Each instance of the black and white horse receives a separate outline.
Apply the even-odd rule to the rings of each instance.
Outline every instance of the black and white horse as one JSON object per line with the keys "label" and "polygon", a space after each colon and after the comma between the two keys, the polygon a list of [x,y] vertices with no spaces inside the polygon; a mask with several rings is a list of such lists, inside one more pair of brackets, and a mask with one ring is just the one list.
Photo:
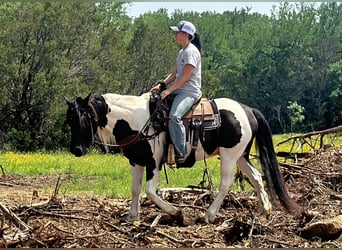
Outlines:
{"label": "black and white horse", "polygon": [[[147,197],[166,213],[176,217],[182,215],[180,210],[157,195],[156,190],[161,168],[165,162],[168,144],[166,131],[161,131],[157,136],[147,137],[141,131],[150,117],[149,103],[151,93],[146,93],[140,96],[112,94],[90,95],[83,99],[79,97],[74,101],[66,100],[68,107],[66,119],[71,128],[71,143],[70,152],[79,157],[85,155],[88,149],[94,142],[94,136],[97,134],[103,144],[119,143],[124,154],[129,160],[132,172],[132,199],[130,211],[127,220],[134,221],[139,219],[139,199],[141,191],[144,170],[146,167],[146,191]],[[205,141],[200,140],[196,149],[188,158],[186,164],[192,165],[196,162],[215,155],[219,155],[221,166],[221,176],[219,190],[213,202],[206,211],[204,220],[208,223],[213,223],[216,215],[229,189],[233,183],[234,178],[233,171],[236,164],[252,184],[267,215],[271,212],[272,206],[264,187],[262,177],[259,171],[253,167],[249,159],[249,153],[255,137],[259,152],[259,156],[269,193],[277,195],[282,205],[290,212],[302,212],[302,209],[289,195],[280,173],[273,145],[271,130],[264,116],[257,110],[227,98],[214,99],[217,106],[221,120],[221,124],[215,133],[208,134],[214,138]],[[153,128],[149,127],[147,133],[153,133]],[[191,152],[191,146],[188,142],[188,152]]]}

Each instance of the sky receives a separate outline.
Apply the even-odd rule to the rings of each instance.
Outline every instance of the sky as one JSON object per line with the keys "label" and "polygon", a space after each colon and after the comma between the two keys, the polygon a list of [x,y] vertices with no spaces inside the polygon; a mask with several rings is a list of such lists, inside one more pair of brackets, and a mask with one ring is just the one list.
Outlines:
{"label": "sky", "polygon": [[127,14],[132,17],[137,17],[142,14],[151,11],[156,11],[162,8],[167,9],[169,14],[173,13],[175,9],[179,9],[183,11],[196,11],[200,13],[206,11],[210,11],[214,12],[221,13],[225,11],[234,11],[235,7],[238,11],[242,8],[250,7],[251,9],[250,13],[257,12],[261,14],[271,15],[272,5],[278,6],[280,2],[132,2],[131,5],[127,5]]}

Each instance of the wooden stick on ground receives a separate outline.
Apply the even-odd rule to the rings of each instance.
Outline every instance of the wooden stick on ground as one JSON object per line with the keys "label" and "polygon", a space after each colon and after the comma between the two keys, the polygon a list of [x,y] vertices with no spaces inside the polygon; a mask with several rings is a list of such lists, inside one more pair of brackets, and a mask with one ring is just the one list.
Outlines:
{"label": "wooden stick on ground", "polygon": [[4,186],[13,187],[14,185],[9,183],[1,182],[0,181],[0,185]]}
{"label": "wooden stick on ground", "polygon": [[11,221],[19,228],[22,230],[29,230],[27,231],[32,232],[32,228],[29,226],[24,222],[14,213],[4,205],[0,202],[0,210],[4,213],[6,218],[7,218]]}
{"label": "wooden stick on ground", "polygon": [[160,213],[154,220],[150,226],[150,228],[152,228],[156,226],[161,218],[162,217]]}
{"label": "wooden stick on ground", "polygon": [[1,164],[0,167],[2,173],[2,177],[5,177],[6,176],[5,171],[5,170]]}

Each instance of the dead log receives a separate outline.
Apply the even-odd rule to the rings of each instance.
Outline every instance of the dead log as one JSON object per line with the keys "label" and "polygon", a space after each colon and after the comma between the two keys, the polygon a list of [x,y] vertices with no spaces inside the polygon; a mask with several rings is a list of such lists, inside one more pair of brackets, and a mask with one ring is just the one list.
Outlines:
{"label": "dead log", "polygon": [[314,237],[319,237],[323,239],[321,240],[334,240],[338,238],[341,235],[342,231],[342,215],[333,218],[315,222],[308,225],[301,229],[301,236],[307,239],[310,239]]}
{"label": "dead log", "polygon": [[310,143],[306,140],[307,138],[311,139],[311,137],[316,136],[318,135],[320,140],[319,150],[320,149],[323,147],[323,137],[328,134],[336,133],[342,131],[342,125],[339,125],[339,126],[324,130],[319,131],[315,131],[307,133],[300,135],[290,137],[285,140],[282,141],[275,145],[278,146],[289,141],[293,140],[293,144],[291,150],[292,151],[293,146],[296,141],[300,141],[299,142],[301,148],[304,143],[308,144],[312,149],[315,149],[315,146]]}
{"label": "dead log", "polygon": [[282,157],[290,159],[297,160],[299,158],[309,158],[313,156],[313,153],[307,152],[298,152],[294,153],[282,151],[278,151],[276,154],[278,157]]}
{"label": "dead log", "polygon": [[14,185],[9,183],[1,182],[0,181],[0,185],[4,186],[13,187]]}

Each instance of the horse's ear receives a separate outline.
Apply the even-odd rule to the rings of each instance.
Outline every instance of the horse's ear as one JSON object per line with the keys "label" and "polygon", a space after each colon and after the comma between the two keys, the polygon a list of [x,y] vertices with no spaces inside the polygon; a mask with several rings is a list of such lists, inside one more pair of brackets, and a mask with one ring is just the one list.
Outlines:
{"label": "horse's ear", "polygon": [[90,98],[92,95],[92,93],[89,93],[89,94],[84,100],[85,103],[89,103]]}
{"label": "horse's ear", "polygon": [[64,95],[64,99],[67,105],[69,106],[73,105],[73,102],[66,97]]}

